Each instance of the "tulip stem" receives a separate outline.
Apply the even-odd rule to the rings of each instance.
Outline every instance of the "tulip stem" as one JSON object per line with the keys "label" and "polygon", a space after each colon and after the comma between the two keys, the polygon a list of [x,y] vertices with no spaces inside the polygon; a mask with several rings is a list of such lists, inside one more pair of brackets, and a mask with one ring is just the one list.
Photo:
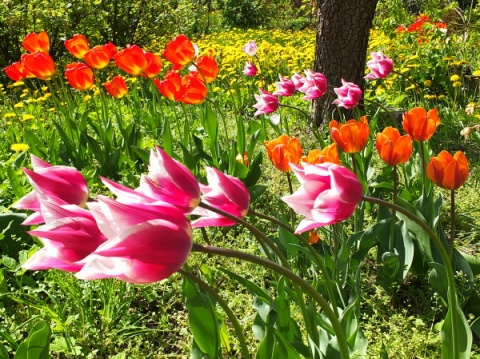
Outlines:
{"label": "tulip stem", "polygon": [[451,224],[450,229],[450,249],[449,247],[450,253],[450,257],[452,260],[453,255],[455,236],[456,225],[455,222],[455,190],[451,190],[450,197],[451,198],[450,209]]}
{"label": "tulip stem", "polygon": [[305,111],[295,106],[284,104],[279,104],[280,107],[284,107],[294,109],[301,113],[309,120],[310,120],[310,115]]}
{"label": "tulip stem", "polygon": [[215,254],[231,258],[235,258],[253,263],[272,270],[279,274],[284,276],[297,285],[321,307],[329,320],[336,335],[341,354],[343,359],[349,359],[349,347],[339,320],[338,319],[329,304],[318,291],[313,288],[309,283],[297,275],[289,269],[274,262],[251,254],[230,249],[210,246],[204,246],[193,243],[192,251]]}
{"label": "tulip stem", "polygon": [[193,281],[201,287],[211,295],[217,302],[222,308],[228,317],[231,322],[236,334],[240,347],[243,357],[247,359],[251,358],[245,338],[243,332],[244,331],[235,315],[224,299],[217,293],[218,292],[201,279],[189,271],[184,269],[179,269],[178,272],[183,276]]}
{"label": "tulip stem", "polygon": [[[397,167],[398,166],[393,166],[393,187],[392,200],[394,204],[397,204],[398,179]],[[389,247],[389,252],[393,252],[395,233],[395,222],[394,220],[396,215],[396,211],[395,208],[392,208],[392,222],[390,234]]]}
{"label": "tulip stem", "polygon": [[294,229],[283,222],[277,219],[255,211],[249,208],[249,213],[258,217],[269,221],[285,229],[296,236],[309,251],[311,253],[320,269],[324,277],[326,286],[333,309],[336,315],[338,316],[338,309],[336,299],[333,288],[331,279],[328,271],[325,265],[325,261],[312,246],[305,237],[299,234],[295,234]]}
{"label": "tulip stem", "polygon": [[[447,276],[448,288],[448,298],[449,310],[458,311],[457,295],[454,272],[452,267],[451,258],[445,247],[436,233],[428,224],[413,213],[406,209],[396,204],[388,202],[378,198],[363,196],[362,200],[384,206],[388,208],[393,209],[397,212],[402,214],[419,225],[424,231],[428,233],[429,237],[434,241],[435,245],[439,252],[443,262]],[[453,353],[460,353],[460,348],[458,348],[459,338],[460,333],[456,319],[452,319],[452,347]],[[456,314],[454,311],[452,315]]]}

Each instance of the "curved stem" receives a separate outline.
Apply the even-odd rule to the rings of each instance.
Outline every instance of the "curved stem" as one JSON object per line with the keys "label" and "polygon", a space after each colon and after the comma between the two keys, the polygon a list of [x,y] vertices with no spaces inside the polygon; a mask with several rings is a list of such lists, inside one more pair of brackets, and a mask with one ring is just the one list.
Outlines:
{"label": "curved stem", "polygon": [[[435,245],[439,252],[443,262],[447,276],[448,288],[448,296],[450,308],[454,308],[455,311],[458,306],[456,290],[455,279],[450,256],[440,239],[433,229],[424,221],[406,209],[396,204],[392,203],[376,198],[366,196],[362,196],[363,200],[369,202],[384,206],[401,213],[419,225],[422,229],[426,231],[435,244]],[[459,333],[456,320],[452,320],[452,327],[453,339],[452,344],[454,353],[459,353],[458,342],[458,337]]]}
{"label": "curved stem", "polygon": [[305,111],[297,107],[290,105],[285,104],[281,104],[278,106],[283,107],[294,109],[298,111],[304,115],[309,121],[310,119],[310,115]]}
{"label": "curved stem", "polygon": [[297,285],[321,307],[329,320],[332,326],[337,338],[341,353],[343,359],[349,359],[349,347],[339,320],[338,319],[328,303],[319,292],[314,289],[309,283],[297,275],[289,269],[274,262],[251,254],[229,249],[217,247],[199,245],[194,243],[192,249],[192,251],[215,254],[231,258],[235,258],[253,263],[272,270],[289,279],[295,284]]}
{"label": "curved stem", "polygon": [[217,291],[201,279],[189,271],[183,269],[179,269],[178,272],[196,283],[211,295],[215,299],[225,312],[232,324],[234,328],[236,334],[239,341],[240,348],[244,358],[248,359],[251,358],[246,342],[245,338],[243,334],[243,329],[237,319],[235,315],[224,299],[217,293]]}
{"label": "curved stem", "polygon": [[250,208],[248,213],[269,221],[285,229],[296,236],[304,246],[306,248],[307,248],[314,258],[322,273],[325,280],[325,283],[334,312],[338,317],[338,310],[336,298],[333,288],[332,281],[329,274],[324,260],[317,252],[308,241],[308,240],[301,235],[295,234],[294,229],[283,222],[277,219],[255,211]]}

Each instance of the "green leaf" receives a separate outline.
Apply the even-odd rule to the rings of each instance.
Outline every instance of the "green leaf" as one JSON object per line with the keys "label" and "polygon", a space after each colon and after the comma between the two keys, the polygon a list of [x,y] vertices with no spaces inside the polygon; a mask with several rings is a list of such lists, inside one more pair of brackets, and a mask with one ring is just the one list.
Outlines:
{"label": "green leaf", "polygon": [[31,329],[28,337],[25,341],[20,344],[14,357],[14,359],[46,359],[50,358],[49,353],[49,347],[50,343],[51,331],[50,327],[47,323],[42,321],[38,323]]}
{"label": "green leaf", "polygon": [[4,346],[0,343],[0,359],[8,359],[10,358],[8,353]]}
{"label": "green leaf", "polygon": [[458,305],[454,306],[451,305],[452,301],[452,297],[449,297],[449,305],[447,313],[441,329],[442,349],[442,359],[470,359],[470,354],[472,342],[472,333],[462,310]]}
{"label": "green leaf", "polygon": [[220,331],[218,318],[212,302],[210,298],[199,290],[195,284],[186,278],[184,278],[183,287],[183,291],[185,298],[185,304],[188,310],[189,327],[193,335],[194,339],[201,351],[207,354],[212,358],[217,358],[220,351]]}

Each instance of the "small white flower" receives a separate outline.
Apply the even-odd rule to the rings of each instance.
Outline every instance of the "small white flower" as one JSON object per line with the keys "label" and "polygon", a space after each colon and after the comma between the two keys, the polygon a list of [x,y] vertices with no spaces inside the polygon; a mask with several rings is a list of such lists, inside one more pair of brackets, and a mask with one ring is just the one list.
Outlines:
{"label": "small white flower", "polygon": [[280,123],[280,115],[277,113],[276,113],[272,115],[271,114],[270,119],[271,123],[276,126]]}

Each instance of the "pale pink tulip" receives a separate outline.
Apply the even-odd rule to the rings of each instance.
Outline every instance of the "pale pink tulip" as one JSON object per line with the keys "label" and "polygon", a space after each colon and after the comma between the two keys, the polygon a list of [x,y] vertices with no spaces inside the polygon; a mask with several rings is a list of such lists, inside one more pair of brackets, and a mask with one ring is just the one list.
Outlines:
{"label": "pale pink tulip", "polygon": [[81,279],[116,278],[127,282],[140,284],[154,282],[166,278],[181,268],[187,259],[192,246],[192,235],[190,223],[182,211],[167,203],[148,204],[140,203],[125,204],[100,195],[97,203],[88,203],[102,233],[109,239],[79,263],[84,267],[75,275]]}
{"label": "pale pink tulip", "polygon": [[74,204],[83,207],[87,201],[89,196],[87,182],[81,173],[74,168],[60,165],[54,166],[31,154],[31,160],[33,171],[25,168],[23,170],[26,174],[34,190],[17,201],[13,207],[17,209],[31,210],[35,212],[26,219],[23,224],[28,225],[35,224],[39,224],[44,222],[40,212],[40,198],[59,205],[66,204]]}
{"label": "pale pink tulip", "polygon": [[315,72],[311,70],[305,70],[306,76],[302,86],[298,90],[306,95],[301,99],[306,100],[312,100],[320,97],[324,95],[327,91],[328,87],[327,78],[321,73]]}
{"label": "pale pink tulip", "polygon": [[279,74],[280,82],[276,82],[277,91],[276,91],[271,95],[278,96],[290,96],[294,94],[296,90],[296,87],[293,81],[286,78]]}
{"label": "pale pink tulip", "polygon": [[251,40],[251,41],[244,45],[243,48],[244,53],[248,55],[249,56],[255,56],[257,52],[258,48],[256,42],[253,40]]}
{"label": "pale pink tulip", "polygon": [[257,104],[253,105],[254,108],[257,108],[257,110],[254,115],[254,116],[258,116],[259,115],[273,112],[277,110],[279,106],[279,102],[277,97],[273,95],[262,89],[260,89],[261,95],[254,95],[255,99],[257,100]]}
{"label": "pale pink tulip", "polygon": [[105,242],[106,238],[100,231],[92,214],[87,210],[74,205],[57,205],[41,199],[41,211],[46,223],[29,232],[32,236],[37,236],[44,246],[25,262],[22,267],[29,270],[57,269],[76,272],[80,270],[82,265],[75,262],[83,259],[96,250],[99,245]]}
{"label": "pale pink tulip", "polygon": [[360,88],[356,84],[346,81],[342,78],[342,87],[338,88],[334,88],[334,92],[335,92],[338,98],[331,103],[336,104],[340,107],[343,107],[348,109],[352,109],[357,105],[360,100],[362,96],[362,92]]}
{"label": "pale pink tulip", "polygon": [[244,70],[243,69],[243,74],[245,74],[247,76],[256,76],[256,75],[258,71],[257,67],[250,61],[246,62]]}
{"label": "pale pink tulip", "polygon": [[[237,178],[227,175],[216,169],[211,167],[206,167],[208,185],[201,185],[202,195],[202,202],[235,216],[242,218],[246,215],[250,202],[250,196],[248,190],[242,182]],[[192,227],[223,226],[234,226],[236,222],[221,215],[197,206],[193,213],[202,217],[192,222]]]}
{"label": "pale pink tulip", "polygon": [[353,214],[357,205],[360,201],[362,197],[362,187],[355,174],[345,167],[332,163],[327,162],[320,164],[316,164],[302,163],[302,167],[290,163],[291,168],[301,184],[300,188],[291,195],[282,198],[295,212],[305,217],[296,228],[295,233],[301,233],[318,227],[337,223],[343,221]]}
{"label": "pale pink tulip", "polygon": [[367,79],[381,79],[386,77],[392,72],[394,67],[392,59],[391,59],[386,56],[381,52],[371,52],[372,59],[367,62],[367,66],[371,71],[368,75],[363,78]]}
{"label": "pale pink tulip", "polygon": [[306,78],[300,74],[296,72],[295,72],[291,79],[295,86],[296,90],[298,90],[304,85]]}
{"label": "pale pink tulip", "polygon": [[141,175],[140,186],[134,190],[104,178],[100,179],[117,197],[117,201],[124,203],[136,202],[146,203],[163,202],[167,202],[179,208],[185,213],[190,213],[197,206],[200,201],[200,188],[197,181],[191,172],[181,163],[173,159],[164,151],[159,146],[150,153],[149,171],[147,175]]}

